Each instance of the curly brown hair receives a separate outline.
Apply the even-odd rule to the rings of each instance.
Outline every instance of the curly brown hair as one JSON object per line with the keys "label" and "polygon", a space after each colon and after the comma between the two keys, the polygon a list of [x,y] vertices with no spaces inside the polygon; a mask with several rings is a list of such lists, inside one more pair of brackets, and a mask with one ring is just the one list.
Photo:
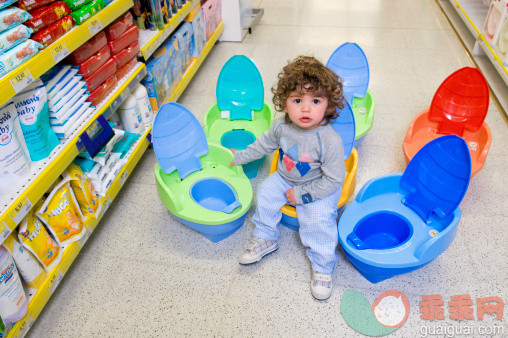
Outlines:
{"label": "curly brown hair", "polygon": [[[286,101],[291,92],[297,91],[301,94],[310,93],[322,97],[328,98],[328,105],[324,115],[325,125],[338,116],[337,108],[341,109],[344,108],[343,85],[342,80],[332,70],[325,66],[315,58],[310,56],[299,56],[288,63],[278,75],[278,82],[271,90],[274,95],[273,102],[276,110],[282,112],[285,110]],[[292,123],[287,113],[285,119],[287,123]]]}

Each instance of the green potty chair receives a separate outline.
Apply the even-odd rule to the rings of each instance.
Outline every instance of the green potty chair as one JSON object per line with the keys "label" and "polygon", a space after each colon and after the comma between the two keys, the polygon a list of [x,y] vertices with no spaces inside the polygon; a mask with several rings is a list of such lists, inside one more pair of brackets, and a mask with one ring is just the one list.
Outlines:
{"label": "green potty chair", "polygon": [[[232,148],[238,150],[242,150],[252,143],[267,130],[274,119],[273,109],[264,101],[264,92],[262,78],[256,66],[250,59],[243,55],[235,55],[228,60],[221,70],[217,83],[216,92],[217,101],[209,108],[204,117],[203,128],[207,137],[210,142],[219,144],[226,148]],[[241,166],[248,178],[254,178],[265,159],[265,157]]]}
{"label": "green potty chair", "polygon": [[153,123],[152,137],[154,150],[158,162],[155,166],[155,175],[158,194],[165,207],[178,219],[184,224],[197,231],[213,242],[217,242],[231,235],[242,226],[253,199],[252,187],[249,180],[239,166],[228,166],[233,159],[231,151],[214,143],[208,143],[200,123],[188,109],[177,103],[171,102],[163,105],[159,110]]}
{"label": "green potty chair", "polygon": [[334,71],[343,81],[343,89],[345,97],[352,108],[355,119],[356,130],[354,147],[356,148],[360,145],[367,133],[372,127],[373,123],[374,109],[375,103],[373,94],[368,89],[370,72],[368,62],[364,52],[356,43],[344,43],[334,51],[327,62],[326,66]]}

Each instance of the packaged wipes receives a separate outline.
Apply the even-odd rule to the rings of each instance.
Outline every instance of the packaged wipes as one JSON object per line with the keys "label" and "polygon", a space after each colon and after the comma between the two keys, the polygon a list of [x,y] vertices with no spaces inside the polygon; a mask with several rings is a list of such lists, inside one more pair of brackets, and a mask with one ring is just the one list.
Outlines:
{"label": "packaged wipes", "polygon": [[6,30],[17,26],[21,24],[27,20],[33,18],[30,14],[24,10],[15,7],[11,7],[0,11],[0,33]]}
{"label": "packaged wipes", "polygon": [[71,188],[69,180],[64,180],[55,187],[47,198],[42,206],[36,213],[39,218],[45,223],[48,229],[54,236],[60,245],[63,246],[82,238],[86,231],[86,227],[83,226],[83,217],[77,201]]}
{"label": "packaged wipes", "polygon": [[61,261],[62,251],[58,244],[50,235],[45,228],[42,222],[36,217],[35,213],[36,205],[22,221],[18,234],[18,238],[21,244],[35,256],[47,272],[48,272]]}
{"label": "packaged wipes", "polygon": [[21,280],[14,262],[13,258],[5,247],[0,246],[0,315],[6,326],[22,319],[26,314],[28,307],[28,300],[22,285]]}
{"label": "packaged wipes", "polygon": [[18,116],[15,107],[11,101],[0,107],[0,179],[1,183],[0,193],[10,188],[25,180],[29,173],[29,160],[27,159],[26,148],[20,125]]}
{"label": "packaged wipes", "polygon": [[18,66],[38,53],[39,49],[41,49],[43,45],[33,40],[29,39],[0,55],[0,77],[3,76]]}
{"label": "packaged wipes", "polygon": [[12,233],[4,240],[3,245],[11,254],[14,260],[20,275],[30,289],[39,289],[46,278],[47,274],[43,268],[31,252],[27,250],[15,239]]}
{"label": "packaged wipes", "polygon": [[19,25],[4,32],[0,33],[0,54],[4,53],[15,46],[16,46],[28,39],[33,31],[32,29],[24,25]]}
{"label": "packaged wipes", "polygon": [[58,138],[50,127],[49,120],[49,113],[46,90],[41,80],[37,79],[23,91],[14,97],[13,101],[20,119],[21,127],[31,160],[38,161],[47,158],[55,147],[60,143]]}
{"label": "packaged wipes", "polygon": [[96,194],[95,190],[88,177],[84,175],[84,174],[78,165],[71,163],[67,169],[64,175],[64,179],[69,178],[72,189],[79,204],[81,210],[84,216],[88,217],[90,215],[97,216],[100,211],[100,204]]}

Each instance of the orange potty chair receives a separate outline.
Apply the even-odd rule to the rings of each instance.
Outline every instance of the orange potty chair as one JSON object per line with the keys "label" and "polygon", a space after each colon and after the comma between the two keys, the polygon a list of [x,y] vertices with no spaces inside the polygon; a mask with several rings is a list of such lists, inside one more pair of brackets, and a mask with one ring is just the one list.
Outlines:
{"label": "orange potty chair", "polygon": [[[355,120],[351,106],[346,102],[345,107],[340,111],[340,115],[332,125],[333,129],[341,136],[344,147],[344,155],[346,173],[340,198],[337,207],[339,209],[345,205],[354,193],[356,185],[356,176],[358,164],[358,151],[354,148],[355,134]],[[291,205],[284,205],[280,210],[282,213],[281,224],[293,230],[298,231],[299,227],[299,223],[297,217],[296,208]],[[273,173],[277,170],[279,161],[279,151],[277,150],[274,155],[272,160],[269,174]]]}
{"label": "orange potty chair", "polygon": [[477,68],[465,67],[456,71],[446,78],[435,93],[430,108],[423,111],[414,118],[408,128],[403,145],[406,165],[423,146],[434,139],[447,134],[454,134],[463,138],[466,142],[470,152],[472,164],[471,177],[480,171],[484,166],[492,138],[488,125],[484,121],[489,107],[489,91],[487,82],[481,72]]}

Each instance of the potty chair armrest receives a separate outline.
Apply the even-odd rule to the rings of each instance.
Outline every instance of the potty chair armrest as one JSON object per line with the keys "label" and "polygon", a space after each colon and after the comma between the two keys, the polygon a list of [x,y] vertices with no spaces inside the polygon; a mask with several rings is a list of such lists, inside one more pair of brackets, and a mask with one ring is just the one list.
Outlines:
{"label": "potty chair armrest", "polygon": [[[174,213],[183,211],[183,207],[179,200],[173,192],[166,185],[162,184],[158,184],[157,187],[161,199],[164,198],[165,203],[169,204],[168,209],[173,209],[169,211]],[[155,174],[157,182],[165,182],[161,174],[162,170],[158,163],[155,167]],[[161,196],[160,189],[162,189],[165,197]]]}

